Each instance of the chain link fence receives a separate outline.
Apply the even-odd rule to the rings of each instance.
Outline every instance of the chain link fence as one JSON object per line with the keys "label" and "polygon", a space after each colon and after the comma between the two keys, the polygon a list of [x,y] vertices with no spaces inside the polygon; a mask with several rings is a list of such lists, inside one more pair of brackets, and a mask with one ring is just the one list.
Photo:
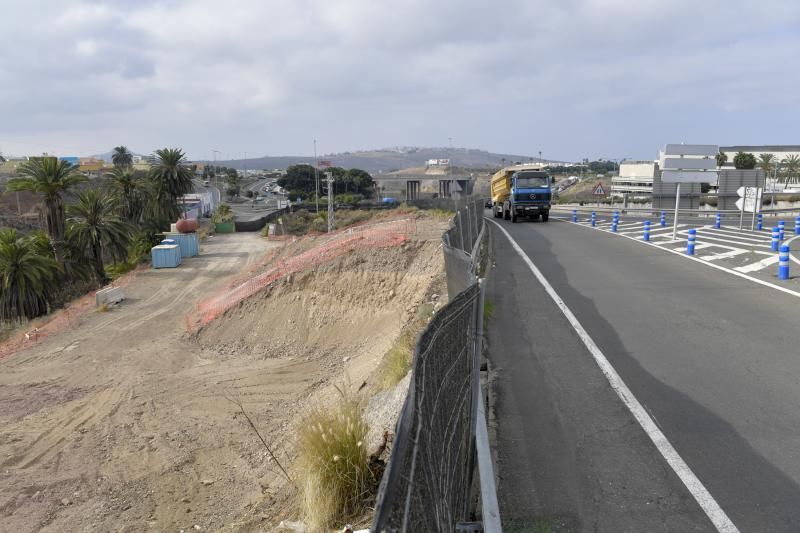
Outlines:
{"label": "chain link fence", "polygon": [[[483,410],[479,376],[483,313],[483,284],[476,275],[483,234],[483,204],[472,200],[456,211],[452,226],[443,237],[450,302],[436,313],[419,338],[414,352],[411,383],[396,429],[394,444],[378,494],[372,532],[443,532],[477,530],[472,522],[477,513],[473,480],[476,470],[476,437],[482,450],[489,446],[484,424],[477,417]],[[485,527],[485,531],[500,532],[492,477],[491,496],[495,502],[490,512],[496,519],[496,527]],[[486,475],[485,467],[480,467],[481,478]],[[487,513],[485,503],[482,510],[484,517]],[[488,475],[493,476],[489,464]]]}

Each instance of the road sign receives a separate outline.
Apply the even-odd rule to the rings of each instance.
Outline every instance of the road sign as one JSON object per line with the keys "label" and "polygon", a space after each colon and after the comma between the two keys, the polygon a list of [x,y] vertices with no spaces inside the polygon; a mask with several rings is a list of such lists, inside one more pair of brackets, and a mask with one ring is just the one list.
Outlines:
{"label": "road sign", "polygon": [[602,183],[598,183],[596,187],[592,190],[592,195],[599,196],[606,196],[606,192],[604,187]]}
{"label": "road sign", "polygon": [[661,180],[666,183],[713,183],[717,180],[715,155],[720,151],[717,145],[699,145],[667,144],[659,156],[659,166],[662,171]]}
{"label": "road sign", "polygon": [[753,212],[757,211],[761,200],[763,189],[756,187],[739,187],[737,193],[740,197],[736,202],[736,206],[740,211]]}

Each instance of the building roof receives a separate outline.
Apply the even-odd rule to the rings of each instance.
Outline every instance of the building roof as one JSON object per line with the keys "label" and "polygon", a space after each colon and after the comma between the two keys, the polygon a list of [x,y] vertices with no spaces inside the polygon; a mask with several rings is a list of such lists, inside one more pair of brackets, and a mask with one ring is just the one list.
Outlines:
{"label": "building roof", "polygon": [[800,152],[800,145],[737,145],[735,146],[720,146],[720,152],[796,152]]}

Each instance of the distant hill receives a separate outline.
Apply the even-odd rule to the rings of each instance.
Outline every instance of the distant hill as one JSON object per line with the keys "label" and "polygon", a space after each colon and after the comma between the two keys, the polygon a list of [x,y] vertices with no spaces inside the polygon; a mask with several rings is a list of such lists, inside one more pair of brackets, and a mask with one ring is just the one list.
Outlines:
{"label": "distant hill", "polygon": [[[359,168],[374,174],[424,166],[429,159],[449,159],[452,166],[474,169],[493,168],[515,162],[527,162],[533,159],[529,156],[491,153],[483,150],[460,148],[441,148],[398,147],[373,150],[320,155],[317,159],[330,161],[332,165],[347,168]],[[243,160],[216,161],[218,165],[241,169],[245,168],[245,162],[248,169],[282,169],[295,164],[313,164],[315,158],[302,156],[267,156]]]}

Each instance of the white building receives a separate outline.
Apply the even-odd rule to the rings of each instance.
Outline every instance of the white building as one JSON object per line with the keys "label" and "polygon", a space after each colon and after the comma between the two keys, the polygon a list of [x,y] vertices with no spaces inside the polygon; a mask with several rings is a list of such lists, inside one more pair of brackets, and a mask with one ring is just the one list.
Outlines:
{"label": "white building", "polygon": [[792,155],[800,156],[800,145],[767,145],[749,146],[744,145],[740,146],[720,146],[720,152],[727,154],[727,161],[726,166],[733,166],[733,159],[738,152],[751,153],[758,159],[761,154],[773,154],[776,160],[781,161]]}
{"label": "white building", "polygon": [[653,179],[656,171],[657,163],[653,161],[625,161],[620,164],[619,169],[619,176],[612,177],[611,192],[611,196],[622,196],[626,194],[635,196],[640,195],[644,196],[652,194],[653,188]]}

